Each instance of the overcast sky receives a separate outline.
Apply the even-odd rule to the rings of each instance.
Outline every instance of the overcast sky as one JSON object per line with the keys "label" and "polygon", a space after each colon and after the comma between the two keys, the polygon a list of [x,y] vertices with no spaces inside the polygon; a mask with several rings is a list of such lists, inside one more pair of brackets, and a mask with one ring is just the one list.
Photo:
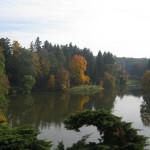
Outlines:
{"label": "overcast sky", "polygon": [[38,35],[43,42],[47,40],[53,44],[67,44],[71,42],[81,48],[87,47],[96,55],[99,50],[104,51],[109,51],[115,55],[119,57],[145,57],[150,58],[150,0],[0,0],[0,38],[4,37],[8,37],[12,40],[18,40],[22,46],[28,48],[31,41],[35,41],[35,40]]}

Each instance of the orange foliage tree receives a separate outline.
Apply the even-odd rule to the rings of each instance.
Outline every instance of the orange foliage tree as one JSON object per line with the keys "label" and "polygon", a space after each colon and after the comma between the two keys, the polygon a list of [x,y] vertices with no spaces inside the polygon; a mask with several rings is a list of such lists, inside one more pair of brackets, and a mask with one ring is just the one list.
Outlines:
{"label": "orange foliage tree", "polygon": [[74,55],[71,61],[70,68],[70,76],[71,82],[73,85],[77,85],[87,83],[89,82],[90,78],[87,76],[85,74],[87,63],[86,59],[82,56],[78,55]]}

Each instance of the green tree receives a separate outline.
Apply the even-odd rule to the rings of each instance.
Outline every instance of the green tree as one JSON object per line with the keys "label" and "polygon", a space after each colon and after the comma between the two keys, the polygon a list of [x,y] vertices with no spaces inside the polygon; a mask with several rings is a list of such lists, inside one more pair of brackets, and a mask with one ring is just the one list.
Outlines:
{"label": "green tree", "polygon": [[30,127],[25,126],[19,127],[15,127],[9,128],[11,127],[0,126],[0,149],[3,150],[23,150],[27,149],[34,150],[50,150],[51,144],[51,142],[47,142],[43,140],[39,140],[37,137],[37,136],[39,133],[39,132]]}
{"label": "green tree", "polygon": [[108,52],[104,52],[103,56],[104,64],[114,64],[114,57],[112,53]]}
{"label": "green tree", "polygon": [[94,75],[95,69],[95,59],[92,52],[90,50],[86,48],[84,48],[82,52],[83,58],[84,56],[87,62],[87,66],[86,71],[87,76],[89,76],[90,80],[90,82],[93,82],[94,84],[95,80],[95,73]]}
{"label": "green tree", "polygon": [[29,75],[36,76],[36,69],[35,71],[33,56],[31,52],[25,49],[21,49],[20,52],[20,56],[19,60],[18,64],[19,63],[18,67],[20,68],[18,68],[19,72],[18,70],[19,78],[22,78],[22,76]]}
{"label": "green tree", "polygon": [[95,66],[95,73],[96,83],[99,83],[100,79],[103,77],[104,73],[104,69],[103,56],[101,52],[102,51],[99,51],[97,57],[96,55]]}
{"label": "green tree", "polygon": [[13,81],[12,85],[15,86],[19,87],[21,86],[22,78],[26,75],[30,75],[35,77],[36,75],[36,69],[34,65],[34,61],[32,53],[28,50],[25,50],[27,49],[21,47],[19,43],[17,41],[13,43],[13,54],[12,59],[13,57],[12,70],[12,80],[13,78],[12,83]]}
{"label": "green tree", "polygon": [[30,44],[30,51],[33,52],[34,52],[34,47],[33,40]]}
{"label": "green tree", "polygon": [[[85,125],[85,126],[89,126],[91,125],[96,126],[101,135],[101,139],[100,139],[98,144],[94,143],[85,144],[83,141],[81,146],[85,145],[83,146],[85,147],[79,147],[82,149],[109,150],[125,150],[129,149],[136,150],[144,150],[144,146],[146,145],[146,139],[144,136],[138,135],[138,133],[136,129],[132,128],[131,123],[128,123],[121,120],[121,118],[116,116],[112,114],[108,111],[104,110],[99,110],[95,111],[85,110],[87,111],[79,112],[78,112],[69,116],[64,122],[65,126],[68,130],[74,130],[78,132],[80,132],[79,128]],[[68,149],[72,150],[74,149],[68,148]]]}
{"label": "green tree", "polygon": [[34,44],[35,49],[40,57],[42,51],[42,47],[41,46],[42,42],[41,42],[39,37],[37,37]]}
{"label": "green tree", "polygon": [[33,76],[29,75],[25,75],[22,81],[22,88],[23,92],[28,93],[30,93],[35,83],[35,78]]}
{"label": "green tree", "polygon": [[147,63],[147,70],[150,70],[150,58]]}

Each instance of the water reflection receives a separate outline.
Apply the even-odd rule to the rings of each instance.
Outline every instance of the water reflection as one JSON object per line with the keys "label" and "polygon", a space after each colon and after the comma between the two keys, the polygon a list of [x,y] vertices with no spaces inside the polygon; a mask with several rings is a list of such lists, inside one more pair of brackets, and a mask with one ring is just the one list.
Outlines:
{"label": "water reflection", "polygon": [[141,118],[143,123],[145,126],[149,126],[150,128],[150,94],[146,94],[143,96],[143,100],[144,100],[141,106],[141,111],[140,109],[141,114]]}
{"label": "water reflection", "polygon": [[8,109],[7,114],[9,120],[12,125],[28,124],[32,124],[38,127],[39,125],[43,127],[48,126],[52,123],[58,126],[63,122],[64,118],[77,111],[81,111],[85,109],[91,109],[89,110],[103,108],[109,110],[113,109],[113,104],[116,96],[116,92],[114,91],[105,91],[105,92],[92,95],[77,95],[73,94],[57,93],[38,93],[31,95],[21,95],[13,96],[9,98],[9,105]]}
{"label": "water reflection", "polygon": [[141,92],[131,89],[127,89],[127,87],[121,87],[117,90],[105,91],[95,94],[91,95],[83,94],[78,95],[65,93],[37,93],[30,95],[20,95],[9,97],[9,105],[7,113],[8,118],[12,126],[13,125],[28,124],[32,124],[36,127],[40,126],[39,125],[43,127],[48,126],[52,123],[58,126],[60,126],[64,119],[72,113],[76,112],[77,111],[81,111],[87,109],[91,110],[94,109],[99,109],[104,108],[102,109],[112,110],[114,106],[114,102],[117,95],[118,96],[122,99],[125,94],[131,94],[135,96],[141,96]]}
{"label": "water reflection", "polygon": [[[143,124],[150,127],[150,96],[143,96],[141,90],[136,88],[130,87],[119,87],[117,90],[105,91],[95,94],[80,94],[80,95],[65,93],[35,93],[31,95],[21,95],[13,96],[9,97],[9,106],[7,112],[7,117],[11,126],[23,124],[32,124],[41,131],[41,139],[47,139],[51,140],[57,145],[59,141],[63,140],[66,145],[72,144],[72,142],[78,141],[81,137],[92,132],[97,133],[96,129],[88,128],[83,128],[81,134],[77,135],[71,132],[64,129],[63,122],[66,117],[73,113],[77,111],[82,111],[86,109],[93,110],[101,109],[101,108],[114,111],[119,114],[115,114],[122,117],[127,121],[134,122],[135,127],[140,129],[147,130],[143,133],[147,136],[150,136],[148,132],[149,128],[147,129],[143,128]],[[95,141],[98,137],[98,135],[93,134],[92,140]],[[141,110],[140,106],[141,104]],[[141,114],[141,119],[140,117]]]}

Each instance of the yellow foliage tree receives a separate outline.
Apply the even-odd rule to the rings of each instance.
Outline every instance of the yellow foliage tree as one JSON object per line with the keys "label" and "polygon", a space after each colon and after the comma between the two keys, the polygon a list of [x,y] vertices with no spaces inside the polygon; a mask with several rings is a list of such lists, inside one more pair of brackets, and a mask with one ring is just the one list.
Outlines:
{"label": "yellow foliage tree", "polygon": [[87,63],[86,59],[82,56],[78,55],[74,55],[71,61],[70,68],[70,75],[72,76],[70,76],[72,84],[77,85],[87,83],[89,82],[90,78],[87,76],[85,74]]}
{"label": "yellow foliage tree", "polygon": [[0,124],[8,121],[7,120],[7,119],[5,115],[0,113]]}

